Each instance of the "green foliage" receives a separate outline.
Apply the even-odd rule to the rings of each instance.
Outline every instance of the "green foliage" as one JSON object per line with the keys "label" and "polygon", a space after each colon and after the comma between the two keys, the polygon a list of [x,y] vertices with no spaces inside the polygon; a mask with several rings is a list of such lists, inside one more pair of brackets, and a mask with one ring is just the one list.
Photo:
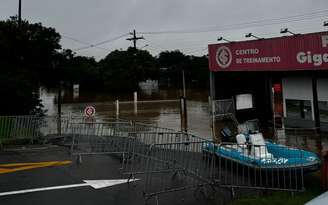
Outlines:
{"label": "green foliage", "polygon": [[311,174],[305,175],[304,182],[307,191],[301,192],[294,192],[293,196],[291,192],[283,191],[268,192],[267,194],[259,196],[257,195],[249,195],[233,201],[228,205],[274,205],[278,204],[285,205],[302,205],[316,197],[322,193],[322,191],[320,188],[320,173],[316,172]]}
{"label": "green foliage", "polygon": [[57,54],[57,59],[55,67],[56,73],[57,82],[59,80],[65,82],[66,85],[80,84],[81,89],[101,88],[102,83],[101,82],[101,76],[99,72],[98,64],[94,58],[92,57],[79,56],[75,56],[72,50],[66,49]]}
{"label": "green foliage", "polygon": [[42,73],[46,73],[49,68],[55,53],[56,53],[56,49],[60,49],[59,41],[61,36],[53,30],[55,29],[43,27],[40,23],[36,24],[31,24],[26,21],[22,21],[20,28],[16,17],[14,17],[6,21],[0,21],[0,69],[1,74],[0,79],[0,95],[3,96],[0,102],[1,109],[0,111],[0,115],[8,115],[41,114],[43,113],[42,106],[37,92],[42,78]]}
{"label": "green foliage", "polygon": [[159,66],[162,68],[161,77],[161,84],[170,84],[173,86],[181,87],[182,77],[182,70],[184,70],[185,75],[186,83],[189,88],[206,88],[208,83],[208,60],[206,56],[199,57],[191,56],[185,56],[181,51],[176,50],[174,51],[165,51],[160,53],[158,59]]}
{"label": "green foliage", "polygon": [[173,69],[177,67],[182,65],[187,59],[187,56],[186,56],[181,52],[179,50],[176,50],[172,51],[164,51],[159,54],[158,61],[160,66],[163,67]]}
{"label": "green foliage", "polygon": [[129,50],[124,51],[120,50],[116,50],[107,55],[99,64],[100,68],[100,72],[102,76],[104,89],[117,92],[120,91],[130,91],[138,89],[138,82],[145,80],[149,78],[156,79],[159,74],[158,68],[156,66],[156,62],[154,58],[150,55],[148,51],[140,50],[135,50],[132,48],[127,49]]}

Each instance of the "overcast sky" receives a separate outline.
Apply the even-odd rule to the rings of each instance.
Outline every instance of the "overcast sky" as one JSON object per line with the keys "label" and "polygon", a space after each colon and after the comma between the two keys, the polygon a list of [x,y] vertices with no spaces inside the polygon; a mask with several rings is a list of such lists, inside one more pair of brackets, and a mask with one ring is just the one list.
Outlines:
{"label": "overcast sky", "polygon": [[[203,55],[207,53],[207,44],[215,43],[218,36],[222,36],[230,40],[245,40],[244,35],[249,32],[260,37],[267,38],[280,35],[280,28],[287,27],[293,32],[304,33],[328,30],[322,26],[324,21],[328,20],[328,0],[22,0],[22,17],[32,22],[41,22],[44,26],[53,27],[63,36],[61,43],[63,48],[78,49],[87,45],[73,41],[71,38],[90,44],[94,44],[115,38],[128,33],[135,29],[147,40],[138,40],[137,47],[149,50],[154,56],[163,50],[173,50],[178,49],[187,54],[198,55]],[[93,56],[98,59],[102,58],[112,50],[119,49],[125,49],[133,44],[125,40],[129,36],[125,36],[116,40],[100,45],[101,48],[90,48],[77,51],[78,55]],[[5,21],[9,16],[17,15],[18,0],[0,0],[0,19]]]}

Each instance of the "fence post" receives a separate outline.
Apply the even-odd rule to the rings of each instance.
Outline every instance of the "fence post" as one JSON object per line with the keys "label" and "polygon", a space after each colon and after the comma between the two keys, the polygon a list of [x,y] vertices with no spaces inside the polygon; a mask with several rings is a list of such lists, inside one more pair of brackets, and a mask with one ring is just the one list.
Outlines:
{"label": "fence post", "polygon": [[215,102],[212,98],[211,104],[211,108],[212,124],[212,138],[214,142],[216,139],[216,125],[215,127],[216,121],[216,110],[215,112],[216,106],[215,107]]}
{"label": "fence post", "polygon": [[62,90],[61,92],[62,88],[62,81],[59,81],[58,94],[58,103],[57,101],[58,105],[57,109],[58,113],[57,130],[58,133],[57,133],[60,137],[61,135],[61,96]]}
{"label": "fence post", "polygon": [[134,113],[136,116],[137,112],[137,92],[134,92]]}
{"label": "fence post", "polygon": [[116,117],[118,120],[119,116],[119,100],[116,100]]}
{"label": "fence post", "polygon": [[212,110],[211,101],[211,96],[208,96],[208,102],[209,112],[211,115],[211,108]]}
{"label": "fence post", "polygon": [[180,111],[181,127],[181,131],[187,132],[188,131],[187,114],[187,107],[186,98],[182,96],[180,98]]}
{"label": "fence post", "polygon": [[183,105],[183,98],[184,97],[180,96],[180,118],[181,132],[184,130],[184,120],[183,107],[184,103]]}
{"label": "fence post", "polygon": [[183,105],[184,111],[184,130],[187,134],[188,130],[188,124],[187,109],[187,102],[186,97],[183,97],[184,107]]}

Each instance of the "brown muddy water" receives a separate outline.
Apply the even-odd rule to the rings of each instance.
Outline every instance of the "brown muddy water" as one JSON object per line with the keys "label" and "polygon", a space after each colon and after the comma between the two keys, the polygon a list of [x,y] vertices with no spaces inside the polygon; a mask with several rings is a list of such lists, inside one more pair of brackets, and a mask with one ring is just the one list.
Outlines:
{"label": "brown muddy water", "polygon": [[[160,127],[170,128],[179,131],[181,130],[180,107],[179,99],[182,94],[182,90],[148,90],[138,93],[138,101],[148,101],[146,102],[138,102],[136,113],[133,101],[133,93],[121,94],[102,93],[92,92],[80,92],[79,96],[74,97],[72,91],[66,90],[62,91],[62,115],[67,116],[80,117],[84,116],[84,107],[92,105],[96,110],[96,119],[103,120],[110,118],[116,118],[116,111],[115,100],[120,100],[120,107],[119,118],[131,120],[136,120],[155,124]],[[208,100],[208,92],[205,90],[187,90],[188,133],[189,132],[207,139],[212,139],[211,124]],[[285,139],[274,139],[281,143],[313,151],[317,153],[328,152],[328,136],[325,132],[321,138],[305,133],[300,133],[287,135]],[[57,90],[40,89],[40,95],[48,115],[52,116],[57,114]],[[164,100],[178,100],[168,102]],[[217,128],[223,125],[217,124]]]}
{"label": "brown muddy water", "polygon": [[[138,101],[148,101],[146,102],[138,102],[137,107],[137,113],[135,110],[133,100],[133,93],[123,94],[118,95],[107,93],[81,92],[79,96],[74,98],[73,96],[73,92],[66,90],[62,92],[62,114],[65,116],[75,116],[79,117],[84,115],[83,111],[86,106],[93,106],[96,110],[96,118],[101,120],[103,119],[116,117],[116,110],[115,101],[120,100],[119,113],[119,117],[123,119],[135,120],[153,123],[160,127],[164,127],[173,129],[179,131],[181,130],[180,107],[179,99],[182,94],[181,90],[158,90],[155,92],[144,92],[138,93]],[[188,132],[210,139],[211,137],[210,119],[208,101],[208,92],[201,90],[187,90]],[[51,90],[41,89],[40,92],[43,103],[47,112],[46,114],[50,116],[57,114],[57,90]],[[166,101],[164,100],[178,100],[176,101]]]}

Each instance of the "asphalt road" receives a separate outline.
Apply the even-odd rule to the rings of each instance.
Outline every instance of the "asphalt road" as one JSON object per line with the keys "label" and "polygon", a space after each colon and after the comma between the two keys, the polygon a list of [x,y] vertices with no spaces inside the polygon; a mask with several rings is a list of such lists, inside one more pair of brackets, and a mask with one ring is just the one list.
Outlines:
{"label": "asphalt road", "polygon": [[[76,163],[76,157],[71,157],[67,148],[58,146],[45,146],[47,147],[19,149],[8,151],[0,151],[0,171],[1,165],[13,163],[47,162],[50,161],[63,161],[70,160],[73,162],[65,165],[42,167],[10,172],[11,173],[0,173],[0,193],[28,189],[76,184],[81,184],[85,180],[121,179],[123,177],[119,169],[121,166],[120,161],[115,157],[104,155],[83,156],[81,164]],[[28,205],[43,204],[52,205],[93,204],[98,205],[107,204],[124,205],[131,204],[136,205],[141,204],[145,204],[145,199],[143,196],[144,181],[142,175],[139,181],[128,184],[126,183],[100,189],[96,189],[87,186],[71,188],[13,195],[5,196],[0,196],[0,205],[16,205],[21,204]],[[200,194],[191,190],[185,190],[161,195],[158,198],[158,204],[168,204],[172,205],[179,204],[193,204],[197,205],[208,204],[226,204],[230,199],[229,192],[219,189],[211,199],[206,199]],[[147,204],[157,204],[156,198],[151,198]]]}

